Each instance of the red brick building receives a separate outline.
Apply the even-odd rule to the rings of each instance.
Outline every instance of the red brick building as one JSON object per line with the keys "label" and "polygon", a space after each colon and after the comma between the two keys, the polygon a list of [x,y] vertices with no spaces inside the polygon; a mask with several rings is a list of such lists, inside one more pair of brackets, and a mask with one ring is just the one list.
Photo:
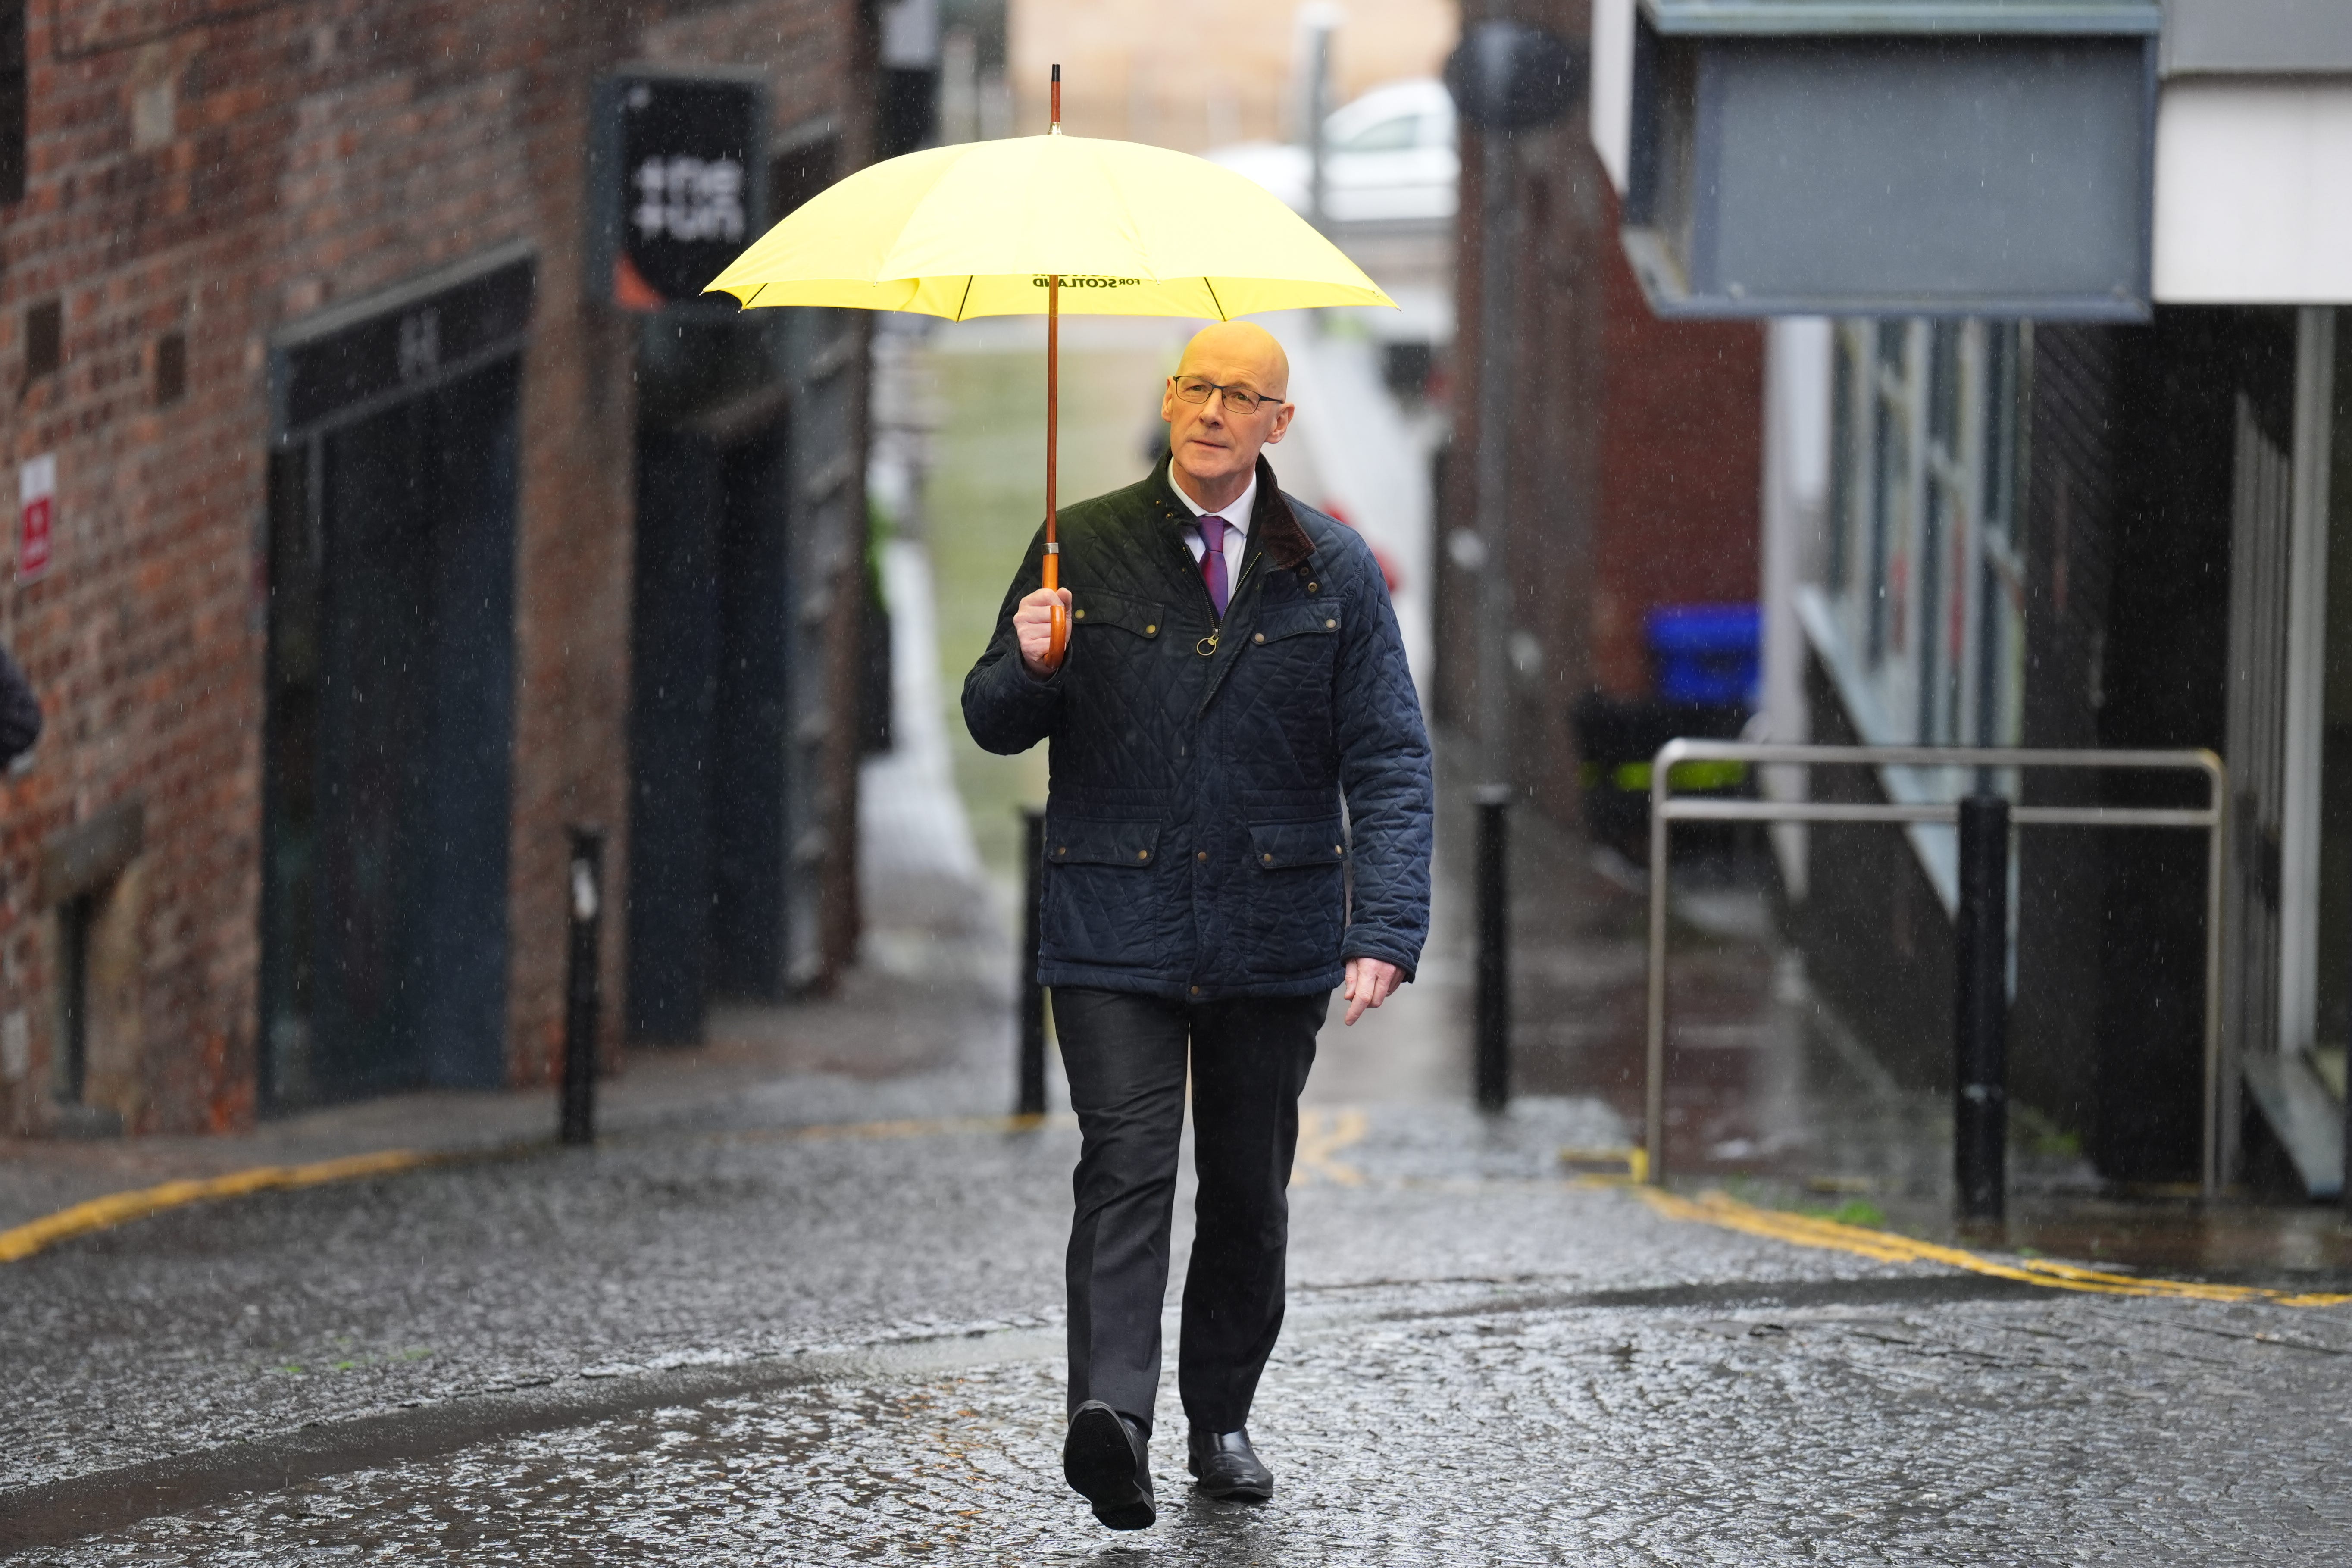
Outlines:
{"label": "red brick building", "polygon": [[[1506,160],[1519,214],[1508,277],[1513,335],[1508,413],[1507,572],[1513,607],[1509,756],[1515,780],[1551,816],[1571,818],[1579,797],[1570,707],[1588,689],[1632,696],[1650,689],[1643,617],[1654,605],[1754,601],[1759,597],[1763,336],[1753,323],[1662,322],[1649,310],[1620,246],[1616,196],[1591,142],[1580,91],[1567,115],[1547,127],[1508,132]],[[1447,532],[1482,517],[1478,481],[1486,135],[1464,124],[1454,441],[1441,503]],[[1477,728],[1476,585],[1461,550],[1439,549],[1437,715],[1468,735]],[[1581,45],[1591,27],[1587,0],[1535,0],[1464,8],[1465,26],[1487,18],[1532,24]]]}
{"label": "red brick building", "polygon": [[780,311],[756,330],[625,311],[583,268],[593,85],[623,64],[718,71],[763,85],[778,198],[864,160],[871,134],[872,37],[854,0],[753,0],[552,7],[520,0],[20,1],[0,4],[0,29],[23,41],[21,97],[0,88],[0,423],[12,474],[55,472],[54,531],[47,569],[20,555],[13,520],[0,631],[41,694],[48,731],[0,794],[0,1131],[233,1129],[270,1106],[414,1085],[545,1081],[561,1042],[569,822],[607,826],[604,946],[606,1048],[622,1036],[632,822],[648,810],[632,731],[677,700],[632,654],[644,555],[666,562],[672,507],[642,527],[647,431],[698,430],[711,472],[756,449],[755,479],[791,499],[763,534],[810,629],[789,652],[799,752],[776,764],[803,805],[784,859],[795,925],[770,943],[769,986],[821,983],[847,955],[854,921],[854,724],[806,722],[851,707],[858,595],[833,591],[861,560],[864,327],[850,318]]}

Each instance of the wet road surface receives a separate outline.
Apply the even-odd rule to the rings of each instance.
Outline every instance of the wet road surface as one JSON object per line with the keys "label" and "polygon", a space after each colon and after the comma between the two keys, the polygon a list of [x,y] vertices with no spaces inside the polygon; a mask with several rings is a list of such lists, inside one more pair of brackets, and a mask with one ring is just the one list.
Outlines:
{"label": "wet road surface", "polygon": [[5,1274],[0,1540],[32,1563],[980,1563],[2326,1562],[2352,1534],[2339,1461],[2352,1441],[2352,1311],[2068,1294],[1782,1243],[1663,1217],[1635,1194],[1564,1176],[1557,1152],[1622,1136],[1605,1105],[1567,1099],[1526,1100],[1501,1124],[1432,1105],[1312,1111],[1295,1208],[1293,1314],[1253,1423],[1280,1489],[1262,1510],[1187,1499],[1172,1390],[1159,1411],[1161,1525],[1138,1537],[1106,1534],[1059,1481],[1058,1267],[1074,1131],[909,1123],[850,1132],[681,1131],[179,1212],[31,1258]]}

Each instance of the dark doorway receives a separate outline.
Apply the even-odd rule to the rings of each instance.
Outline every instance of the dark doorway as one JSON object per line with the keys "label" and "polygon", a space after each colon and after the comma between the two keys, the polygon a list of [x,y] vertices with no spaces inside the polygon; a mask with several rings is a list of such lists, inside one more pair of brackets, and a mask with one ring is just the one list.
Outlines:
{"label": "dark doorway", "polygon": [[489,1087],[504,1080],[519,361],[507,357],[410,392],[283,447],[272,462],[263,1024],[265,1092],[278,1103],[362,1095],[415,1086]]}
{"label": "dark doorway", "polygon": [[[628,1012],[631,1035],[648,1041],[680,1043],[699,1039],[706,1005],[713,996],[774,1000],[788,989],[790,847],[787,810],[791,446],[782,386],[742,373],[758,369],[714,341],[687,381],[645,397],[637,440],[637,539],[633,640]],[[755,337],[757,331],[727,328],[730,338]]]}
{"label": "dark doorway", "polygon": [[88,1089],[90,971],[89,955],[94,899],[86,892],[67,900],[58,907],[58,985],[59,1045],[55,1086],[56,1098],[64,1104],[80,1105]]}

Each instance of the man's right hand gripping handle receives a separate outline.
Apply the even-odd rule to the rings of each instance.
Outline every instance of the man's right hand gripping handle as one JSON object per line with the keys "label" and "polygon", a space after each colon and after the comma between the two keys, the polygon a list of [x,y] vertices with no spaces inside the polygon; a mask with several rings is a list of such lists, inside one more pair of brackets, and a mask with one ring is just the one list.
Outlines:
{"label": "man's right hand gripping handle", "polygon": [[[1049,679],[1061,663],[1053,647],[1053,611],[1058,606],[1062,611],[1066,628],[1072,597],[1066,589],[1040,589],[1024,597],[1014,613],[1013,625],[1023,666],[1034,679]],[[1066,656],[1066,647],[1060,653]]]}

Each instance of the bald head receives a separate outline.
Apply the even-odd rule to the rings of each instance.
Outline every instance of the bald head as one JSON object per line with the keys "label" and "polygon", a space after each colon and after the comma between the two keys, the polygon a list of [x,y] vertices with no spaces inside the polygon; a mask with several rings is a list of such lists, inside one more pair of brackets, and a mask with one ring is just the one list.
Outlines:
{"label": "bald head", "polygon": [[[1294,410],[1286,401],[1288,361],[1280,342],[1265,329],[1245,321],[1225,321],[1202,330],[1187,344],[1176,374],[1168,378],[1160,415],[1169,422],[1171,470],[1175,481],[1200,505],[1215,510],[1234,502],[1248,486],[1263,447],[1282,440]],[[1178,395],[1179,382],[1207,382],[1233,395],[1205,395],[1196,403]]]}
{"label": "bald head", "polygon": [[1199,374],[1225,385],[1240,381],[1257,392],[1281,401],[1286,395],[1288,359],[1279,341],[1259,325],[1247,321],[1231,321],[1207,326],[1190,339],[1180,362],[1177,374]]}

